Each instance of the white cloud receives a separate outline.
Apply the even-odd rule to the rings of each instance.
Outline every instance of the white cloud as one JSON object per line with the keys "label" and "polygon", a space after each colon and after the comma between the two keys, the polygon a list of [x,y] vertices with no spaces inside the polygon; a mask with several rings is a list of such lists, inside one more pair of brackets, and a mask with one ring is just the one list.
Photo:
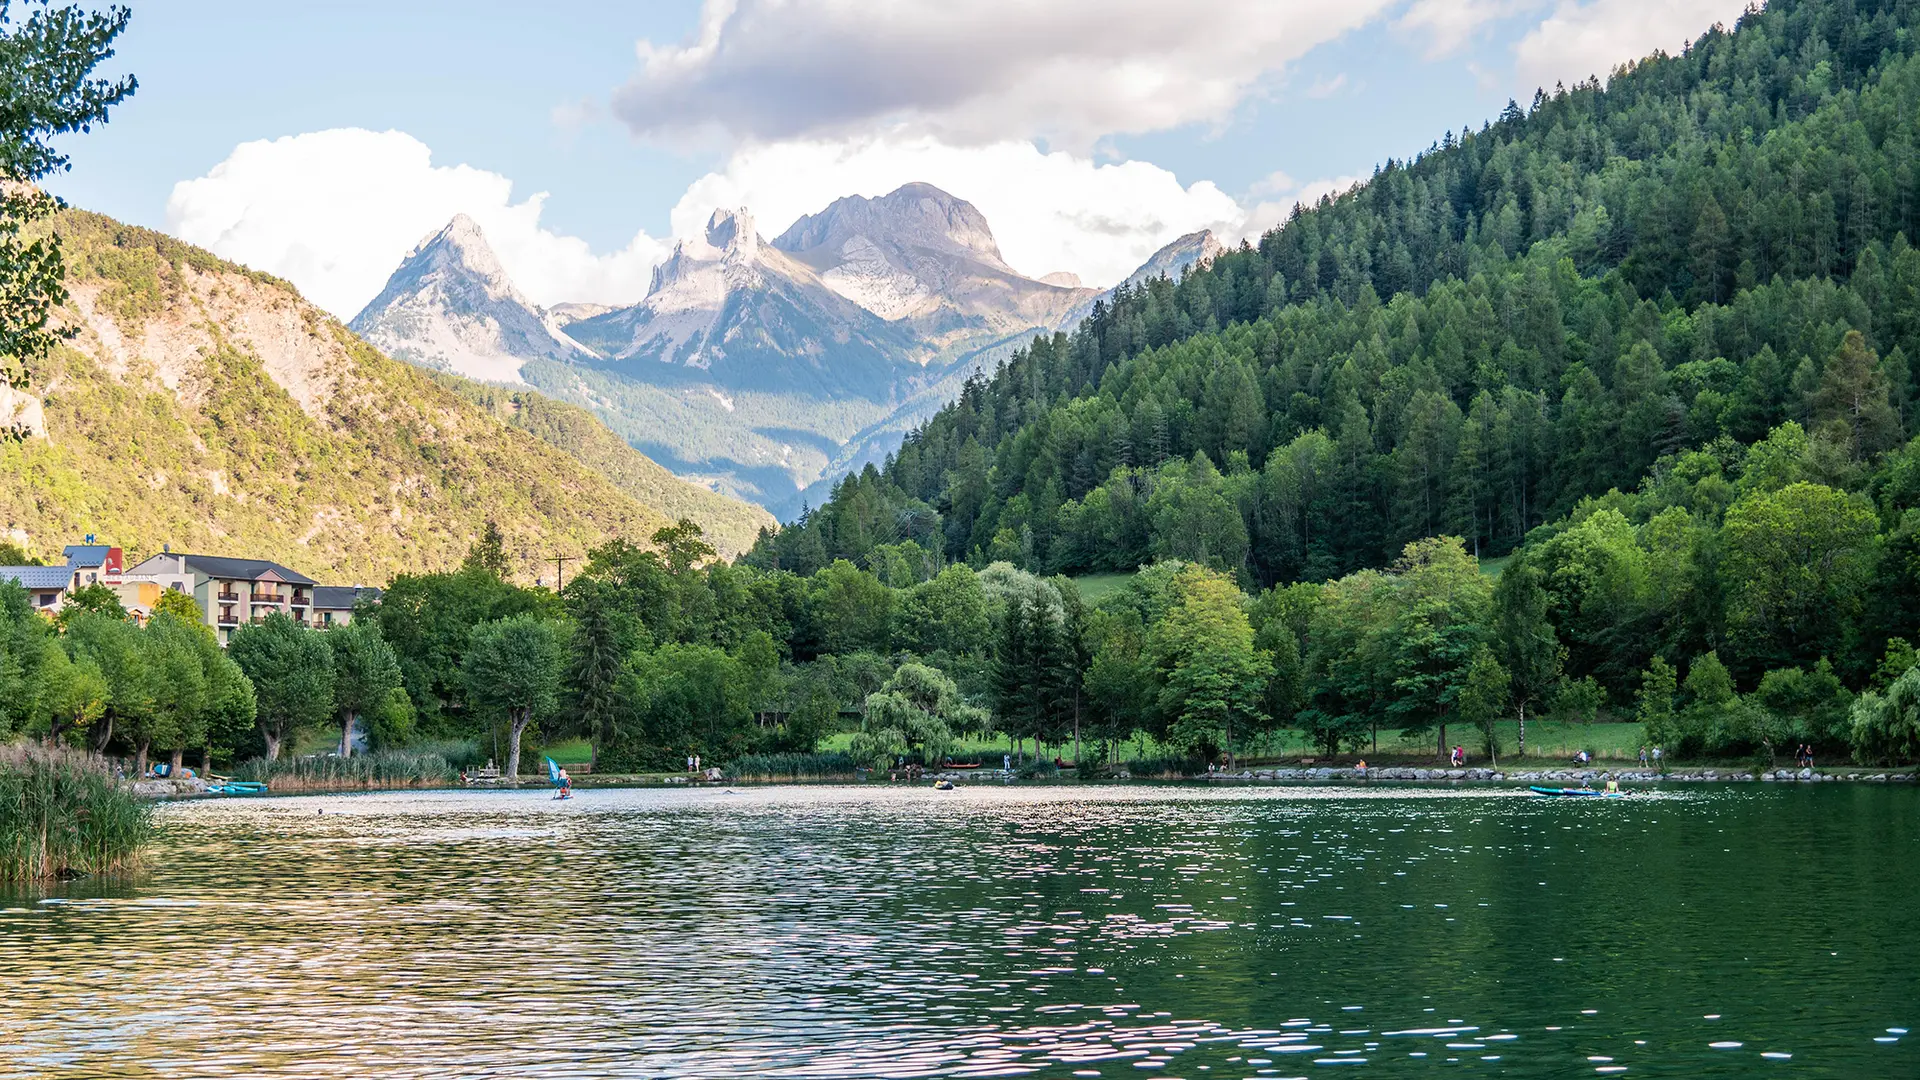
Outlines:
{"label": "white cloud", "polygon": [[1306,91],[1308,97],[1314,99],[1326,99],[1337,93],[1347,85],[1347,77],[1346,73],[1341,73],[1330,79],[1320,78],[1315,80]]}
{"label": "white cloud", "polygon": [[407,250],[461,212],[477,221],[509,274],[524,293],[542,305],[565,301],[631,303],[645,294],[652,268],[665,254],[661,243],[639,232],[623,251],[596,255],[582,239],[556,234],[540,225],[545,192],[514,202],[509,178],[465,165],[435,166],[429,147],[403,132],[337,129],[242,144],[204,176],[176,184],[166,209],[167,230],[221,256],[289,279],[314,303],[347,320],[378,293]]}
{"label": "white cloud", "polygon": [[1224,233],[1221,238],[1224,243],[1232,244],[1243,238],[1256,243],[1261,235],[1285,222],[1296,205],[1313,206],[1323,195],[1339,195],[1366,179],[1358,176],[1342,176],[1298,183],[1283,171],[1275,171],[1254,184],[1248,192],[1248,198],[1258,200],[1245,211],[1237,227]]}
{"label": "white cloud", "polygon": [[795,141],[741,149],[725,167],[696,181],[672,210],[674,235],[696,235],[714,208],[744,206],[753,211],[759,231],[770,240],[801,215],[818,211],[837,198],[849,195],[879,196],[914,180],[930,183],[974,204],[987,218],[1008,264],[1031,276],[1065,270],[1095,284],[1118,282],[1172,238],[1201,228],[1236,229],[1243,214],[1234,200],[1209,181],[1182,186],[1175,174],[1145,161],[1099,163],[1061,151],[1045,153],[1024,140],[958,148],[924,135],[845,141]]}
{"label": "white cloud", "polygon": [[1490,23],[1546,6],[1547,0],[1416,0],[1394,24],[1395,28],[1408,36],[1424,40],[1424,52],[1429,60],[1453,54],[1466,46],[1481,29]]}
{"label": "white cloud", "polygon": [[1534,87],[1551,87],[1557,82],[1573,83],[1593,75],[1606,78],[1616,66],[1660,49],[1674,54],[1717,22],[1733,26],[1750,0],[1592,0],[1584,4],[1562,0],[1551,15],[1522,38],[1514,47],[1517,81],[1530,93]]}
{"label": "white cloud", "polygon": [[898,127],[963,145],[1033,137],[1085,151],[1102,136],[1223,122],[1267,75],[1390,9],[1398,0],[1218,0],[1192,5],[1153,0],[971,0],[909,0],[881,5],[835,0],[705,0],[699,30],[683,44],[638,43],[639,69],[613,97],[613,111],[638,135],[667,139],[716,135],[736,143],[848,136]]}

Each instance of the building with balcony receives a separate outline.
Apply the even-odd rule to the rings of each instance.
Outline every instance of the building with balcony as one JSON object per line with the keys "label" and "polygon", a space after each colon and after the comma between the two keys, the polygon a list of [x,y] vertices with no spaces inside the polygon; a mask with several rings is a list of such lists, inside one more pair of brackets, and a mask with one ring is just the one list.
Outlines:
{"label": "building with balcony", "polygon": [[282,613],[304,624],[319,625],[313,617],[316,584],[315,580],[272,561],[164,552],[142,561],[129,572],[153,580],[162,588],[192,594],[207,624],[214,629],[222,646],[229,642],[232,630],[243,624],[258,622],[274,611]]}

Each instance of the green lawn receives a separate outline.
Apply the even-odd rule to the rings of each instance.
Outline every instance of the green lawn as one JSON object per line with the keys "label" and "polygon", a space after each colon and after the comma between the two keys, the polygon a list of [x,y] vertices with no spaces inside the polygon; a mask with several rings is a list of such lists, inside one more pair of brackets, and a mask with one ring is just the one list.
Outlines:
{"label": "green lawn", "polygon": [[582,736],[564,740],[539,748],[539,757],[552,757],[558,764],[569,766],[591,762],[594,757],[590,741]]}
{"label": "green lawn", "polygon": [[1511,555],[1507,556],[1482,558],[1478,562],[1480,571],[1487,576],[1497,578],[1511,559]]}
{"label": "green lawn", "polygon": [[1084,603],[1093,605],[1124,588],[1135,575],[1130,573],[1100,573],[1077,576],[1072,578],[1079,589]]}
{"label": "green lawn", "polygon": [[[1601,760],[1634,761],[1645,736],[1639,723],[1582,723],[1529,719],[1526,762],[1544,765],[1567,764],[1577,749],[1586,748]],[[1319,757],[1321,752],[1300,732],[1289,728],[1235,747],[1240,755],[1257,759]],[[1376,749],[1370,745],[1361,754],[1382,757],[1432,760],[1438,756],[1438,732],[1404,738],[1398,730],[1381,730]],[[1456,724],[1448,726],[1448,743],[1466,746],[1472,764],[1486,764],[1481,735],[1475,730]],[[1175,756],[1148,735],[1122,744],[1121,760]],[[955,741],[953,754],[1012,751],[1012,744],[1005,736],[994,736],[986,739],[968,738]],[[1517,722],[1509,720],[1497,725],[1501,764],[1509,764],[1517,750]],[[822,752],[847,751],[853,734],[845,731],[824,739],[819,748]],[[1071,743],[1064,747],[1047,747],[1044,756],[1071,755]]]}

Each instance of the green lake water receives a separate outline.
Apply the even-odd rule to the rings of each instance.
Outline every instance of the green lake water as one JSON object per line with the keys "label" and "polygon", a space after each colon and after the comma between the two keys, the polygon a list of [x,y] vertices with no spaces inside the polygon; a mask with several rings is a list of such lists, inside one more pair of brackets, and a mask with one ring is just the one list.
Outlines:
{"label": "green lake water", "polygon": [[566,803],[540,792],[388,794],[167,805],[151,868],[137,881],[0,895],[0,1076],[11,1077],[1206,1077],[1920,1077],[1920,866],[1920,791],[1855,784],[1693,786],[1624,800],[1557,800],[1497,789],[1103,787],[816,787],[583,791]]}

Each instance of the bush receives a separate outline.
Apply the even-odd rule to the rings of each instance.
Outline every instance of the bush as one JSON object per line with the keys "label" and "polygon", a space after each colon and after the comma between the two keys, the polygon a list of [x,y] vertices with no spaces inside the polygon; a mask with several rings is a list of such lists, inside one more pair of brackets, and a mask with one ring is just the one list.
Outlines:
{"label": "bush", "polygon": [[124,870],[134,865],[152,833],[151,808],[112,778],[103,759],[71,751],[52,751],[17,747],[0,749],[0,881],[51,880]]}
{"label": "bush", "polygon": [[1864,693],[1855,701],[1851,713],[1851,743],[1855,759],[1862,764],[1891,764],[1911,761],[1920,756],[1920,667],[1908,670],[1891,684],[1884,695],[1870,690]]}

